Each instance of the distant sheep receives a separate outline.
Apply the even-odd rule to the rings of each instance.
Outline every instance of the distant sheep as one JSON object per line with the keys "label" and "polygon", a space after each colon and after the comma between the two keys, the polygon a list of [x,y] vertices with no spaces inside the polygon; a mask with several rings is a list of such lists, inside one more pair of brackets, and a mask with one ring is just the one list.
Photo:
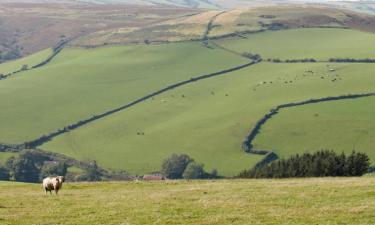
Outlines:
{"label": "distant sheep", "polygon": [[58,193],[58,192],[62,187],[62,185],[65,180],[66,179],[62,176],[59,176],[55,177],[48,177],[44,179],[43,180],[43,187],[45,191],[46,196],[48,191],[52,194],[52,190],[54,190],[57,195]]}

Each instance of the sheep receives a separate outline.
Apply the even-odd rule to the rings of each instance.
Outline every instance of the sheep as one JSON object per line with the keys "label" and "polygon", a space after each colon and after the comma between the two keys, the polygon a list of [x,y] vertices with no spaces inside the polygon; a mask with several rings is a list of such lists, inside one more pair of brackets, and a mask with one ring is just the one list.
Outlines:
{"label": "sheep", "polygon": [[45,191],[46,196],[48,191],[52,194],[52,190],[54,190],[57,196],[59,190],[62,188],[62,184],[65,180],[66,179],[62,176],[59,176],[55,177],[48,177],[44,179],[43,180],[43,187]]}

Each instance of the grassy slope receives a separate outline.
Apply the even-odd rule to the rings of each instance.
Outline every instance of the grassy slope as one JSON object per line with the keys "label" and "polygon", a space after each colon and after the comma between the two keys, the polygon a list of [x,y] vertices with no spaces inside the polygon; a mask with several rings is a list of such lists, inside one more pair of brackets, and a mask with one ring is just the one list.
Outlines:
{"label": "grassy slope", "polygon": [[[277,105],[284,103],[328,96],[352,93],[374,92],[374,64],[336,64],[329,67],[325,63],[307,64],[275,64],[264,63],[220,77],[202,81],[182,87],[127,110],[101,120],[59,137],[41,147],[45,149],[56,151],[82,159],[90,157],[96,159],[102,166],[125,169],[132,173],[144,173],[159,169],[162,159],[175,152],[181,152],[188,153],[200,162],[204,163],[209,169],[216,168],[221,174],[232,175],[255,164],[261,157],[257,155],[247,155],[241,149],[241,144],[250,129],[268,110]],[[337,75],[342,79],[334,83],[330,80]],[[315,75],[308,75],[305,70],[313,70]],[[330,68],[336,68],[336,73],[328,72]],[[145,132],[144,136],[137,135],[137,132]],[[263,81],[268,83],[260,85]]]}
{"label": "grassy slope", "polygon": [[0,224],[13,225],[39,224],[78,225],[89,224],[93,225],[110,224],[258,224],[287,224],[291,225],[314,224],[326,225],[337,224],[349,225],[353,224],[364,225],[374,224],[375,180],[372,176],[365,178],[346,178],[267,180],[231,180],[209,181],[188,181],[108,183],[66,183],[59,196],[45,196],[40,184],[28,184],[0,182]]}
{"label": "grassy slope", "polygon": [[0,130],[0,142],[15,143],[29,140],[58,129],[77,121],[114,108],[123,105],[173,83],[206,73],[214,72],[246,63],[245,59],[220,50],[210,50],[197,43],[182,43],[165,45],[109,47],[94,49],[65,49],[48,65],[38,69],[25,72],[6,80],[0,81],[0,103],[2,107],[0,114],[1,125]]}
{"label": "grassy slope", "polygon": [[371,58],[375,58],[375,52],[371,49],[375,44],[375,35],[373,34],[351,30],[343,29],[311,28],[313,29],[297,29],[277,31],[271,31],[248,35],[247,39],[224,40],[216,41],[221,45],[239,52],[246,52],[258,53],[265,59],[269,58],[290,59],[312,58],[325,60],[334,57]]}
{"label": "grassy slope", "polygon": [[373,166],[375,163],[375,153],[373,144],[375,133],[375,97],[353,100],[348,100],[315,104],[291,108],[284,110],[266,124],[257,138],[254,143],[256,148],[265,149],[273,149],[281,156],[285,156],[295,153],[300,153],[303,151],[314,151],[320,149],[332,149],[338,151],[350,152],[354,149],[358,151],[366,152],[371,157]]}
{"label": "grassy slope", "polygon": [[18,154],[16,153],[4,152],[0,152],[0,165],[5,163],[11,156],[14,156]]}
{"label": "grassy slope", "polygon": [[38,64],[49,57],[52,53],[52,49],[49,48],[26,57],[16,60],[7,62],[0,64],[0,74],[7,74],[15,71],[20,70],[23,65],[28,65],[29,68],[33,66]]}

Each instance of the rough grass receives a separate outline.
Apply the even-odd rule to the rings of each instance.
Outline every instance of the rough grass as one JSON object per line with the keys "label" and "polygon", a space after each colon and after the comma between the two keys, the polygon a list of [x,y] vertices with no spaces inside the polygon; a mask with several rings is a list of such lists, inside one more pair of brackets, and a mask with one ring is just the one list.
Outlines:
{"label": "rough grass", "polygon": [[[60,152],[81,159],[89,157],[97,160],[101,166],[117,169],[123,169],[135,174],[148,173],[159,169],[163,159],[174,153],[187,153],[210,169],[216,168],[223,175],[235,175],[241,170],[252,166],[262,158],[258,155],[245,154],[241,148],[241,143],[258,120],[273,107],[282,104],[315,98],[355,93],[374,92],[374,64],[327,64],[323,63],[309,64],[278,64],[262,63],[255,66],[223,76],[201,81],[179,88],[136,106],[58,137],[42,146],[43,149]],[[352,146],[350,140],[342,138],[342,142]],[[367,123],[373,123],[373,118],[367,117]],[[335,68],[335,72],[330,72],[331,68]],[[312,70],[313,74],[305,71]],[[143,135],[137,135],[140,131]]]}
{"label": "rough grass", "polygon": [[370,225],[375,223],[374,211],[375,207],[375,180],[372,176],[364,178],[340,178],[269,180],[239,180],[140,182],[112,183],[66,183],[58,196],[45,196],[40,184],[27,184],[4,182],[0,182],[0,223],[6,225],[46,224],[67,225],[133,224],[268,224],[308,225],[312,224],[329,225],[334,224],[353,225]]}
{"label": "rough grass", "polygon": [[273,118],[267,122],[265,126],[261,129],[260,134],[254,142],[255,148],[262,149],[272,149],[282,157],[297,153],[302,153],[306,151],[315,151],[319,149],[331,149],[338,152],[342,151],[349,153],[353,150],[364,152],[368,154],[372,160],[372,164],[375,165],[375,153],[373,144],[375,133],[375,97],[352,100],[345,100],[333,102],[328,102],[295,107],[283,110]]}
{"label": "rough grass", "polygon": [[40,63],[49,57],[52,53],[52,50],[53,49],[49,48],[31,55],[23,58],[7,62],[0,64],[0,74],[8,74],[21,69],[23,65],[27,65],[29,69],[30,68]]}
{"label": "rough grass", "polygon": [[65,49],[48,65],[35,70],[27,71],[0,82],[0,101],[2,109],[0,113],[0,143],[18,143],[30,140],[78,121],[109,110],[119,107],[169,85],[192,77],[214,72],[240,65],[248,62],[247,60],[219,49],[207,49],[199,43],[179,43],[181,44],[124,46],[90,49]]}
{"label": "rough grass", "polygon": [[304,29],[297,29],[277,31],[270,31],[248,35],[246,39],[222,40],[216,42],[227,48],[240,52],[247,52],[258,53],[265,59],[269,58],[290,59],[294,59],[313,58],[321,60],[326,60],[337,57],[346,58],[375,58],[375,53],[371,48],[375,43],[375,34],[345,29],[321,28],[308,28]]}

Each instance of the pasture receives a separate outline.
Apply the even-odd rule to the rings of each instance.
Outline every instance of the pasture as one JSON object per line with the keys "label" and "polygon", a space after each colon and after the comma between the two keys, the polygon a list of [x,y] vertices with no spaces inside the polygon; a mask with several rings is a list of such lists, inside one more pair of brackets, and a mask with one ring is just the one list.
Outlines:
{"label": "pasture", "polygon": [[65,49],[48,64],[40,68],[20,73],[0,82],[0,101],[2,108],[0,115],[1,126],[0,131],[0,143],[19,143],[33,139],[61,128],[72,123],[126,104],[167,86],[183,80],[188,80],[192,77],[214,72],[244,64],[249,61],[220,49],[208,49],[199,43],[178,43],[180,44],[119,46],[93,49],[69,48]]}
{"label": "pasture", "polygon": [[[118,113],[106,117],[57,137],[41,146],[45,150],[65,154],[80,160],[93,159],[105,168],[125,170],[132,174],[141,174],[158,171],[163,159],[174,153],[187,153],[199,162],[205,164],[207,170],[217,169],[220,175],[231,176],[256,164],[263,156],[244,153],[240,145],[259,119],[272,108],[281,104],[322,97],[375,92],[373,71],[375,64],[367,63],[273,63],[263,62],[256,65],[205,80],[201,80],[166,92]],[[232,51],[259,53],[265,58],[295,59],[310,58],[325,60],[332,57],[355,58],[375,58],[371,47],[375,42],[375,35],[347,29],[319,28],[254,33],[245,38],[232,38],[215,41],[225,49],[212,45],[206,46],[198,42],[185,42],[156,45],[111,46],[95,48],[66,48],[47,65],[37,69],[23,72],[0,82],[0,102],[3,108],[0,114],[0,143],[21,143],[29,141],[77,122],[124,105],[172,84],[198,76],[228,69],[247,63],[249,59],[240,56]],[[353,146],[353,139],[342,139],[342,145]],[[364,123],[372,125],[374,120],[369,115]],[[357,123],[354,118],[350,123]]]}
{"label": "pasture", "polygon": [[23,58],[3,63],[0,64],[0,74],[4,74],[5,75],[13,72],[18,71],[22,68],[23,65],[27,65],[28,69],[42,62],[46,59],[51,55],[52,55],[52,50],[53,49],[49,48],[33,54]]}
{"label": "pasture", "polygon": [[46,224],[67,225],[77,225],[90,224],[94,225],[111,224],[259,224],[287,224],[291,225],[312,224],[326,225],[331,224],[356,225],[370,225],[375,223],[374,213],[375,209],[375,177],[363,177],[361,178],[326,178],[271,180],[233,180],[197,181],[134,182],[88,183],[65,183],[58,196],[45,196],[40,184],[31,184],[4,182],[0,182],[0,223],[6,225]]}
{"label": "pasture", "polygon": [[374,120],[375,110],[375,97],[368,97],[368,98],[321,103],[289,108],[282,111],[273,118],[269,120],[261,130],[254,142],[255,149],[266,149],[273,150],[282,157],[286,157],[291,154],[301,153],[309,151],[314,151],[318,149],[331,149],[338,152],[342,151],[348,153],[354,150],[364,152],[368,154],[372,160],[372,164],[375,165],[375,152],[373,147],[375,131],[375,124]]}
{"label": "pasture", "polygon": [[[236,175],[239,171],[252,166],[262,158],[262,156],[244,153],[240,146],[257,121],[272,108],[280,104],[316,98],[354,93],[361,93],[374,92],[374,64],[328,64],[324,63],[302,64],[283,64],[261,63],[254,66],[222,76],[196,82],[160,95],[143,103],[60,136],[41,146],[42,149],[59,152],[80,159],[93,158],[102,166],[117,169],[124,169],[133,174],[142,174],[159,170],[162,160],[173,153],[187,153],[200,162],[205,164],[208,170],[216,168],[221,175]],[[341,140],[347,144],[353,144],[348,140]],[[367,122],[373,124],[373,120],[369,117]],[[330,72],[331,68],[335,68],[335,72]]]}
{"label": "pasture", "polygon": [[295,29],[275,31],[269,31],[247,35],[246,38],[238,39],[226,39],[215,41],[219,44],[229,49],[239,52],[248,52],[260,54],[264,60],[269,58],[285,60],[288,59],[294,59],[313,58],[319,60],[327,60],[330,58],[375,58],[375,53],[371,48],[375,43],[375,36],[374,34],[347,29],[331,28],[307,28],[303,29]]}

